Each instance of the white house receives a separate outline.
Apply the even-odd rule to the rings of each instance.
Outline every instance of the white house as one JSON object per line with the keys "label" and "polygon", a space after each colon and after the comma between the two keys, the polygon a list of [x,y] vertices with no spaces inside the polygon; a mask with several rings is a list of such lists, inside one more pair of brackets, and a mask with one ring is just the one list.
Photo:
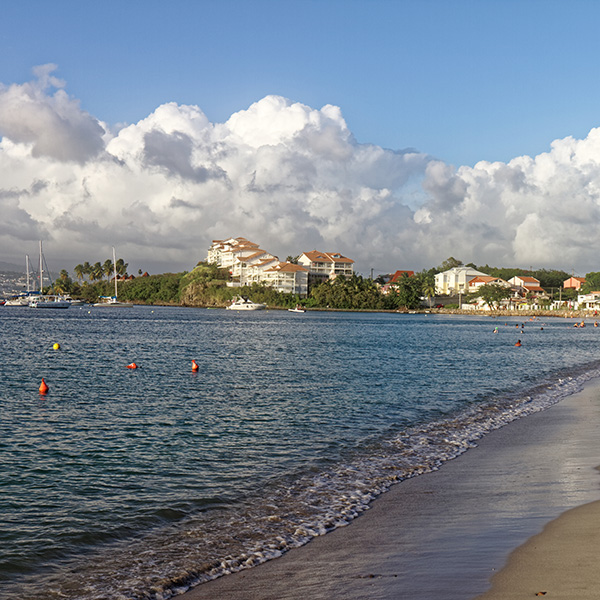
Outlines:
{"label": "white house", "polygon": [[264,270],[261,275],[261,282],[271,286],[281,292],[295,294],[301,297],[306,297],[308,292],[308,270],[301,265],[285,262],[278,262],[277,264]]}
{"label": "white house", "polygon": [[435,282],[436,294],[452,295],[457,294],[463,294],[467,292],[469,282],[476,277],[487,277],[487,274],[480,272],[473,268],[461,265],[450,269],[444,272],[435,275]]}
{"label": "white house", "polygon": [[503,287],[511,287],[509,283],[502,279],[497,277],[489,276],[478,276],[468,281],[468,289],[469,293],[476,292],[484,285],[497,285]]}
{"label": "white house", "polygon": [[350,276],[354,274],[353,267],[354,261],[336,252],[327,253],[327,252],[314,251],[304,252],[298,259],[298,263],[307,269],[311,275],[320,276],[324,278],[334,279],[339,275]]}
{"label": "white house", "polygon": [[214,240],[208,251],[207,262],[216,264],[219,268],[227,268],[234,281],[227,284],[234,287],[255,283],[263,283],[285,293],[295,293],[302,297],[306,297],[308,290],[308,269],[302,266],[280,261],[277,257],[263,250],[256,244],[242,237],[221,240]]}

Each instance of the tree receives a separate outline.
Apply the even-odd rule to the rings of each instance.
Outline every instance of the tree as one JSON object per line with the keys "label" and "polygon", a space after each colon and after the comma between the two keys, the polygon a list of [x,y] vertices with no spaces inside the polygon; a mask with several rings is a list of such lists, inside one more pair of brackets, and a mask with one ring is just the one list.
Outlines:
{"label": "tree", "polygon": [[461,266],[463,264],[462,261],[458,260],[451,256],[452,257],[450,257],[444,261],[442,263],[438,268],[439,272],[443,272],[455,267]]}
{"label": "tree", "polygon": [[425,272],[421,274],[421,290],[423,295],[427,297],[430,309],[432,305],[432,298],[436,296],[435,284],[435,280],[433,275],[429,273]]}
{"label": "tree", "polygon": [[74,271],[78,280],[78,281],[82,281],[84,276],[84,268],[82,264],[79,264],[74,267]]}
{"label": "tree", "polygon": [[497,308],[503,300],[510,298],[511,294],[511,289],[502,285],[494,284],[484,284],[478,289],[477,295],[492,309]]}
{"label": "tree", "polygon": [[395,288],[396,293],[397,305],[410,309],[415,309],[419,307],[421,303],[422,285],[418,277],[410,277],[405,272],[397,282]]}
{"label": "tree", "polygon": [[299,255],[294,256],[288,255],[286,258],[286,262],[294,264],[298,264]]}
{"label": "tree", "polygon": [[592,291],[600,290],[600,272],[591,272],[586,274],[585,278],[585,282],[581,288],[581,293],[588,293]]}
{"label": "tree", "polygon": [[116,266],[117,274],[122,277],[126,276],[128,263],[125,263],[122,258],[118,258],[116,262]]}
{"label": "tree", "polygon": [[92,267],[91,265],[89,276],[92,281],[100,280],[103,278],[103,274],[104,274],[103,268],[100,262],[96,262]]}
{"label": "tree", "polygon": [[92,267],[88,261],[85,261],[82,266],[82,273],[85,275],[89,277],[91,274]]}
{"label": "tree", "polygon": [[102,266],[103,272],[107,277],[107,279],[110,279],[110,277],[113,272],[113,264],[111,260],[107,259],[103,264]]}

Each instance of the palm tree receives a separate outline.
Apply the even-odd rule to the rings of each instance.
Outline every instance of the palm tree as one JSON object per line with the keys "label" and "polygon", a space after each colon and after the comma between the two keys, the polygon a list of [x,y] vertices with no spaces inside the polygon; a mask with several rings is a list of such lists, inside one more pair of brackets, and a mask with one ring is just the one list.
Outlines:
{"label": "palm tree", "polygon": [[74,267],[74,271],[78,280],[78,281],[82,281],[84,276],[84,266],[81,264],[79,264]]}
{"label": "palm tree", "polygon": [[113,272],[113,264],[111,260],[107,259],[102,265],[103,273],[108,277],[106,278],[110,279],[110,277]]}
{"label": "palm tree", "polygon": [[89,275],[91,280],[93,281],[100,280],[103,278],[103,274],[104,274],[103,268],[100,262],[96,262],[90,269],[90,273]]}
{"label": "palm tree", "polygon": [[435,283],[430,279],[432,278],[427,278],[423,283],[422,289],[422,293],[427,297],[430,309],[432,305],[432,298],[435,297]]}
{"label": "palm tree", "polygon": [[119,258],[116,262],[116,266],[117,274],[121,276],[122,277],[126,276],[128,263],[124,263],[123,259]]}
{"label": "palm tree", "polygon": [[92,267],[88,261],[85,261],[82,266],[82,273],[85,275],[90,276],[91,274]]}

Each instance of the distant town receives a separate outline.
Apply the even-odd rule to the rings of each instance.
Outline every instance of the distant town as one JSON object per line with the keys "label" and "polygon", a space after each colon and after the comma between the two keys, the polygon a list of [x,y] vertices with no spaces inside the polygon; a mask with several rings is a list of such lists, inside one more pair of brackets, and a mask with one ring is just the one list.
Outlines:
{"label": "distant town", "polygon": [[[308,307],[372,309],[460,309],[466,311],[517,310],[600,310],[600,273],[589,273],[583,278],[558,270],[521,270],[517,268],[479,267],[472,263],[466,265],[451,256],[437,267],[418,272],[408,269],[399,269],[392,273],[365,278],[354,272],[354,260],[336,251],[308,250],[283,260],[242,236],[212,241],[206,256],[190,273],[155,275],[139,272],[140,278],[126,273],[127,265],[121,258],[117,262],[117,276],[122,292],[131,302],[150,303],[158,300],[163,303],[193,305],[221,305],[230,301],[237,290],[246,294],[261,293],[267,302],[282,306],[299,302]],[[59,292],[90,299],[105,292],[113,267],[108,259],[104,265],[79,264],[74,269],[78,282],[72,280],[65,269],[61,270],[54,288],[61,288]],[[27,274],[6,269],[15,266],[0,262],[0,297],[7,298],[24,292],[29,284]],[[29,278],[30,289],[37,289],[33,272]],[[271,290],[271,297],[264,297],[265,290]]]}

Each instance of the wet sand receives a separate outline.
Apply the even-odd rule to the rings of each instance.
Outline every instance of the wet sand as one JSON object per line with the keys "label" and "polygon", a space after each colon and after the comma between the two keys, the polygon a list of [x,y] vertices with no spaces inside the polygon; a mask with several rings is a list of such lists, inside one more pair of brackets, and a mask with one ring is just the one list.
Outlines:
{"label": "wet sand", "polygon": [[[205,583],[177,598],[184,600],[263,600],[302,599],[463,600],[476,597],[490,588],[490,578],[501,570],[512,551],[540,532],[546,525],[566,511],[600,499],[600,475],[596,468],[600,463],[600,381],[594,379],[584,390],[547,410],[519,420],[486,436],[477,446],[433,472],[400,483],[376,500],[367,512],[346,527],[334,531],[265,564]],[[544,555],[537,553],[541,537],[513,553],[509,563],[519,571],[503,570],[493,584],[508,586],[495,594],[483,597],[487,600],[534,597],[537,592],[556,590],[564,555],[579,545],[592,511],[600,512],[600,502],[569,512],[545,530]],[[552,598],[593,597],[579,594],[578,578],[564,584],[568,591],[546,596]],[[506,591],[525,580],[523,572],[542,577],[528,582],[525,590]],[[568,549],[558,543],[554,528],[560,524],[559,537],[571,539]],[[589,559],[580,564],[580,572],[585,573],[596,568]]]}

